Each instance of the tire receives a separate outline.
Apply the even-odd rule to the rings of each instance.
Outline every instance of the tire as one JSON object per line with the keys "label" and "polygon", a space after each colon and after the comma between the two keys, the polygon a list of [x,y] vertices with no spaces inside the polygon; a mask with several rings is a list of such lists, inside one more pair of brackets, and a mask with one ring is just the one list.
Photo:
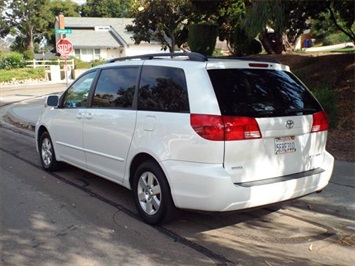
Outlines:
{"label": "tire", "polygon": [[134,175],[133,180],[133,187],[134,201],[139,214],[146,223],[153,225],[170,221],[173,217],[175,213],[175,207],[172,199],[169,185],[163,172],[159,165],[153,161],[146,161],[139,166]]}
{"label": "tire", "polygon": [[39,150],[40,160],[43,168],[48,171],[54,171],[59,170],[60,166],[60,164],[56,159],[55,153],[52,141],[50,137],[48,132],[43,132],[40,138],[39,146]]}

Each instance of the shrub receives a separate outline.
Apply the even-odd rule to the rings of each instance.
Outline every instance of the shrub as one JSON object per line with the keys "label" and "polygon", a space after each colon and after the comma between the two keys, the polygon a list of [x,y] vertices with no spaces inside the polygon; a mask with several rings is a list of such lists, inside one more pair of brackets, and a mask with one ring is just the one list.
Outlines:
{"label": "shrub", "polygon": [[216,48],[213,53],[212,56],[217,57],[219,57],[224,56],[223,52],[221,48]]}
{"label": "shrub", "polygon": [[92,63],[92,67],[94,67],[105,63],[105,60],[94,60]]}
{"label": "shrub", "polygon": [[188,44],[192,52],[197,52],[207,56],[211,56],[213,54],[216,43],[216,39],[218,34],[218,26],[216,25],[204,24],[193,24],[189,26]]}
{"label": "shrub", "polygon": [[0,60],[0,69],[5,69],[20,68],[25,66],[25,63],[23,55],[17,52],[11,52],[9,53],[4,55]]}
{"label": "shrub", "polygon": [[323,46],[333,45],[338,44],[349,42],[351,41],[349,37],[343,33],[334,33],[336,34],[331,34],[324,38],[323,42]]}
{"label": "shrub", "polygon": [[26,50],[25,52],[24,50],[23,56],[25,60],[33,60],[35,57],[34,52],[31,50]]}
{"label": "shrub", "polygon": [[329,127],[332,128],[336,128],[338,119],[337,97],[337,96],[336,92],[328,88],[328,86],[319,86],[319,87],[313,90],[313,93],[323,107],[328,116],[329,122]]}
{"label": "shrub", "polygon": [[75,69],[87,69],[91,68],[91,63],[82,61],[77,61],[75,64]]}
{"label": "shrub", "polygon": [[257,40],[254,38],[250,38],[245,31],[245,30],[238,28],[236,28],[232,37],[231,41],[231,45],[233,48],[233,55],[240,56],[250,55],[254,54],[258,54],[262,51],[262,47],[261,42]]}

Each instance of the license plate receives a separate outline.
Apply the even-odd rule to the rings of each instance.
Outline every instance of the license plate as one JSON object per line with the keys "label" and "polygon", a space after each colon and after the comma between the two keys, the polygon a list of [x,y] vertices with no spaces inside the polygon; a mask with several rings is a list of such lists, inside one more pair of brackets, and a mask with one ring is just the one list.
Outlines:
{"label": "license plate", "polygon": [[290,137],[285,137],[275,138],[275,154],[283,154],[295,152],[296,150],[295,136],[288,136]]}

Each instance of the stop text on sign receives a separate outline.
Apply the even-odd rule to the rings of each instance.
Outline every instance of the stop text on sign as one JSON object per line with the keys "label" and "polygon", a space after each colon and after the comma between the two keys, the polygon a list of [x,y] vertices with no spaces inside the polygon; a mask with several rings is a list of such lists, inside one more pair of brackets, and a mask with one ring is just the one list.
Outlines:
{"label": "stop text on sign", "polygon": [[65,51],[70,51],[72,47],[72,44],[58,44],[58,50]]}

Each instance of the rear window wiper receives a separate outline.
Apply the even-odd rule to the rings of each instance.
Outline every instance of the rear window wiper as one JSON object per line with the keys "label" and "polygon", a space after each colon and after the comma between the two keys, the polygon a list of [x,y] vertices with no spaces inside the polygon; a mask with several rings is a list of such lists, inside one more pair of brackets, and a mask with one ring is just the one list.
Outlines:
{"label": "rear window wiper", "polygon": [[286,109],[285,112],[286,114],[290,114],[305,113],[312,113],[316,112],[316,109],[312,108],[294,108],[290,109]]}

